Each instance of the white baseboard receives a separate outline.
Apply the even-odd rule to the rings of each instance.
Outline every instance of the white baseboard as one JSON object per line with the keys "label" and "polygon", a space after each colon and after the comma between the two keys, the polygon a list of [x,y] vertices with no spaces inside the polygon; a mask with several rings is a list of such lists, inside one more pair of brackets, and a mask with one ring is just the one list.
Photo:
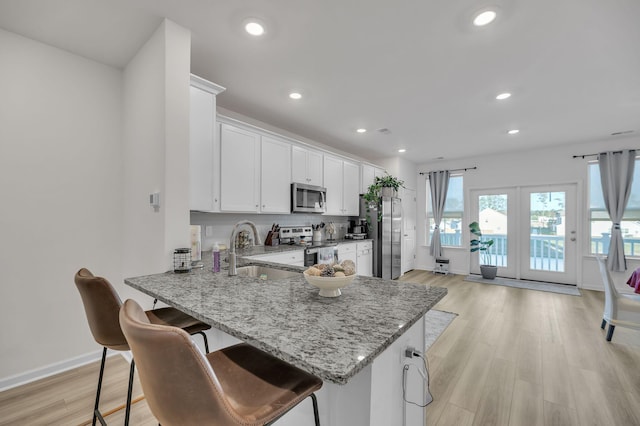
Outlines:
{"label": "white baseboard", "polygon": [[[93,352],[35,369],[6,378],[0,379],[0,392],[19,386],[38,380],[64,372],[101,359],[102,353],[102,349],[96,352]],[[130,362],[131,358],[130,352],[119,352],[109,351],[108,356],[119,354]]]}

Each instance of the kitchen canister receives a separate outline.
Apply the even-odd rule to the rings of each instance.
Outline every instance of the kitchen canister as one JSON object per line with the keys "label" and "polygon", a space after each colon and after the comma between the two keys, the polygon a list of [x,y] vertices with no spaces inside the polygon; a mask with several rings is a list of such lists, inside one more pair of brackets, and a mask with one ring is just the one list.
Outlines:
{"label": "kitchen canister", "polygon": [[186,273],[191,271],[191,248],[178,248],[174,250],[174,273]]}

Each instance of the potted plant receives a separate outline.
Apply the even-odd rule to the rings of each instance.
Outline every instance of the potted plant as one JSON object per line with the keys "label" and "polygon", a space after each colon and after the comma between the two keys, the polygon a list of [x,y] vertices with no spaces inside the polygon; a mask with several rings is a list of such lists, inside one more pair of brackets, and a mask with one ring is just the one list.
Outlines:
{"label": "potted plant", "polygon": [[[369,213],[372,206],[375,207],[379,205],[382,196],[388,196],[392,197],[397,196],[397,192],[399,188],[404,187],[404,181],[388,174],[384,176],[376,176],[373,183],[368,188],[367,192],[363,196],[363,197],[367,203],[366,206],[367,213],[366,217],[368,225],[372,224]],[[379,208],[378,215],[378,220],[381,220],[381,211]]]}
{"label": "potted plant", "polygon": [[473,236],[470,242],[470,252],[480,252],[481,256],[480,260],[481,260],[480,268],[483,279],[494,279],[497,274],[497,266],[491,264],[491,256],[488,252],[488,250],[494,243],[494,239],[483,239],[481,230],[478,222],[473,222],[469,224],[469,230]]}

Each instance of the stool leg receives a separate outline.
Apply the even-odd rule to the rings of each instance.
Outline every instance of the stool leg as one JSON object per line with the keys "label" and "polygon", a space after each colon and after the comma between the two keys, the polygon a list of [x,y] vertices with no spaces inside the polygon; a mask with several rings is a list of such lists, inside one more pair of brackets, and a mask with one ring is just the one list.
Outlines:
{"label": "stool leg", "polygon": [[606,339],[607,341],[611,341],[614,332],[615,326],[611,324],[609,324],[609,326]]}
{"label": "stool leg", "polygon": [[315,424],[316,426],[320,426],[319,414],[318,409],[317,399],[314,393],[313,393],[309,396],[311,396],[313,405],[314,415]]}
{"label": "stool leg", "polygon": [[126,406],[124,425],[128,426],[129,422],[131,407],[132,391],[134,375],[135,367],[135,362],[132,358],[130,369],[130,372],[127,397]]}
{"label": "stool leg", "polygon": [[98,409],[99,408],[99,404],[101,388],[104,370],[106,358],[107,348],[103,346],[103,350],[99,375],[98,383],[96,392],[96,396],[93,414],[92,421],[92,426],[96,425],[97,416],[101,416]]}
{"label": "stool leg", "polygon": [[205,353],[207,353],[208,355],[209,351],[208,340],[206,334],[202,331],[196,333],[194,334],[198,334],[202,335],[204,341],[205,349]]}
{"label": "stool leg", "polygon": [[606,321],[607,320],[603,319],[601,324],[601,328],[604,329],[605,329]]}

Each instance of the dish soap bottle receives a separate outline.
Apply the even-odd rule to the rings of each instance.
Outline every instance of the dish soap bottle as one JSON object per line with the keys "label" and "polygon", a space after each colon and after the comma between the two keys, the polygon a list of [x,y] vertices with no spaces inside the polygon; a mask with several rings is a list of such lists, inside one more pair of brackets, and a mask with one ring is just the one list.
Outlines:
{"label": "dish soap bottle", "polygon": [[213,247],[212,253],[213,263],[213,272],[220,272],[220,249],[218,243],[216,242]]}

